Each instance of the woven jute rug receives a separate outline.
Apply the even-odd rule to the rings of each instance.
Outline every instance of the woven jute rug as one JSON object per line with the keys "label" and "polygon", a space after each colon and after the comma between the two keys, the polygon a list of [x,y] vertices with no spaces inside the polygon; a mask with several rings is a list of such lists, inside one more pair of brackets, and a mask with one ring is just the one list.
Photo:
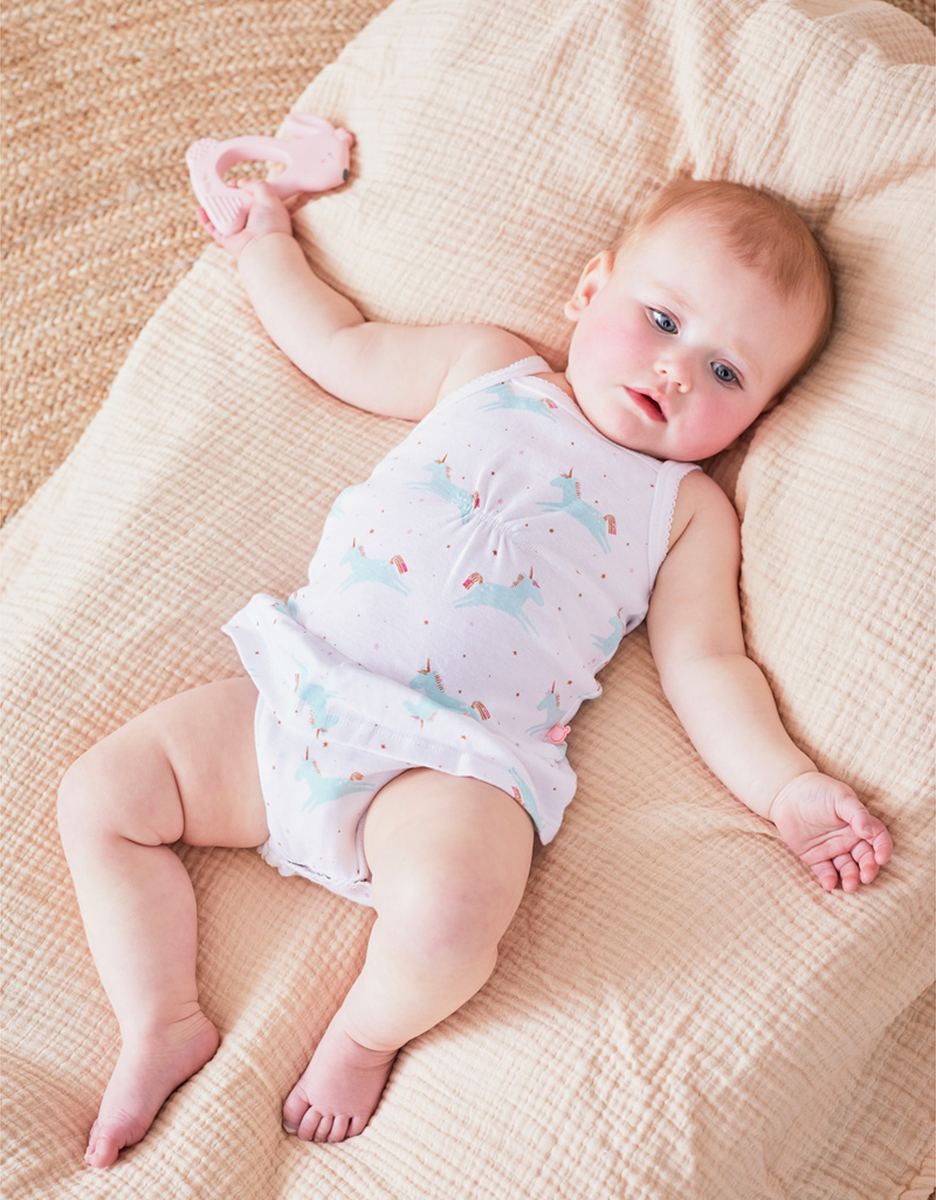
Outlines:
{"label": "woven jute rug", "polygon": [[[203,135],[225,138],[251,133],[272,134],[302,89],[389,0],[227,0],[209,5],[195,0],[60,0],[39,6],[30,0],[5,0],[2,18],[2,254],[3,404],[1,521],[17,510],[68,454],[102,401],[119,366],[146,321],[203,250],[207,241],[197,226],[183,153],[190,142]],[[898,0],[898,5],[934,29],[934,0]]]}
{"label": "woven jute rug", "polygon": [[29,0],[7,0],[3,7],[2,59],[3,241],[2,309],[3,339],[2,520],[15,511],[66,456],[101,403],[116,372],[147,320],[208,244],[196,224],[184,153],[195,138],[273,133],[303,88],[390,0],[230,0],[206,5],[195,0],[63,0],[38,6]]}

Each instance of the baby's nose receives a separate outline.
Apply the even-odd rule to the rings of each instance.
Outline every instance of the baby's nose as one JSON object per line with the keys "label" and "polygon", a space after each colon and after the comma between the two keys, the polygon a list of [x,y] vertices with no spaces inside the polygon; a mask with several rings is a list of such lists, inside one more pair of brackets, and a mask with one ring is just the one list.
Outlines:
{"label": "baby's nose", "polygon": [[687,392],[691,385],[691,368],[687,356],[676,353],[671,350],[660,357],[657,364],[657,370],[664,380],[666,384],[679,392]]}

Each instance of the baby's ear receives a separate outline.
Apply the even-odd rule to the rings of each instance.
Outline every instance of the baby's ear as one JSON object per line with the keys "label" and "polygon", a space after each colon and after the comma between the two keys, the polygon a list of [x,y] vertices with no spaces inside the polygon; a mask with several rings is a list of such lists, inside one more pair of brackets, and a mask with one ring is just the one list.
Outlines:
{"label": "baby's ear", "polygon": [[615,257],[613,251],[605,250],[593,258],[584,269],[572,297],[565,303],[564,312],[567,318],[576,322],[586,309],[591,299],[607,282],[613,271]]}

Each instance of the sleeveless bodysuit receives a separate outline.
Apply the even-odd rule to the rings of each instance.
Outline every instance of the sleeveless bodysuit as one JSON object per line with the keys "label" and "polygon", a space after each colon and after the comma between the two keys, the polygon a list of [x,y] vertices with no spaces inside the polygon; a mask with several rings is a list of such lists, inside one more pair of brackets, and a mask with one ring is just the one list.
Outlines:
{"label": "sleeveless bodysuit", "polygon": [[305,585],[284,602],[258,594],[225,626],[258,690],[256,745],[271,837],[260,853],[283,873],[304,875],[351,899],[370,903],[369,875],[362,849],[363,816],[379,788],[407,768],[425,766],[490,782],[515,798],[529,813],[543,842],[553,839],[576,786],[561,733],[583,701],[601,693],[596,677],[621,640],[644,619],[658,569],[664,560],[679,482],[695,465],[653,459],[604,439],[563,391],[532,373],[550,371],[543,359],[529,358],[471,383],[442,400],[376,468],[369,479],[342,492],[327,519]]}

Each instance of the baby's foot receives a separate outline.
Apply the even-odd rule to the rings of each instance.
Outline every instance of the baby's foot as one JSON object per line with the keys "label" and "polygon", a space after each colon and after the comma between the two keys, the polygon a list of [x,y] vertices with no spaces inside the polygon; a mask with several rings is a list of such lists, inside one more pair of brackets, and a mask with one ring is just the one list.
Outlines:
{"label": "baby's foot", "polygon": [[286,1100],[283,1111],[283,1126],[287,1133],[297,1134],[302,1140],[337,1142],[359,1135],[366,1126],[379,1101],[394,1061],[397,1051],[376,1051],[361,1045],[342,1029],[340,1010],[327,1029],[306,1070]]}
{"label": "baby's foot", "polygon": [[91,1130],[85,1159],[92,1167],[112,1166],[121,1149],[141,1141],[167,1097],[212,1058],[219,1043],[219,1036],[213,1024],[200,1011],[185,1020],[175,1023],[139,1041],[125,1041],[102,1100],[98,1117]]}

